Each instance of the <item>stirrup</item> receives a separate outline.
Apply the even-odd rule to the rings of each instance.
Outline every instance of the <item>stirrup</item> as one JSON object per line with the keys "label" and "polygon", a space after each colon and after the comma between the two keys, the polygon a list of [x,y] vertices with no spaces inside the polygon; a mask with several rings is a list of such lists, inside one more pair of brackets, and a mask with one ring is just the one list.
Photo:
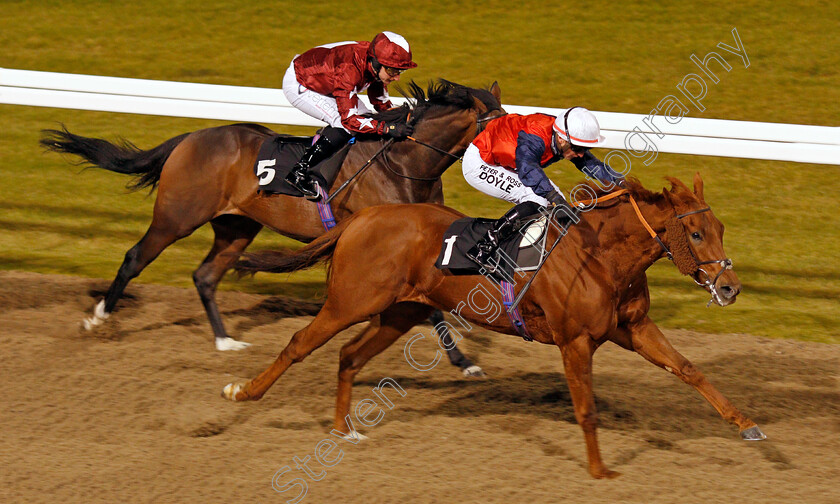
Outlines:
{"label": "stirrup", "polygon": [[321,197],[318,182],[312,179],[305,170],[294,168],[285,178],[286,182],[299,191],[306,199],[318,201]]}
{"label": "stirrup", "polygon": [[491,263],[491,260],[495,254],[497,248],[485,243],[479,242],[466,253],[466,256],[480,266],[490,273],[495,273],[498,267],[498,265]]}
{"label": "stirrup", "polygon": [[311,196],[304,192],[304,196],[308,201],[318,202],[322,200],[322,196],[320,188],[320,184],[315,180],[309,179],[309,183],[310,181],[314,187],[315,194]]}

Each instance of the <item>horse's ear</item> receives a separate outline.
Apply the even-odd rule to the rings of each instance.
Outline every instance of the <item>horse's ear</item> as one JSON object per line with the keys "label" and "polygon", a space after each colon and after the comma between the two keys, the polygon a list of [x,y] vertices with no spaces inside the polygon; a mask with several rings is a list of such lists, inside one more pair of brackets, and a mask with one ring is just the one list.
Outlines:
{"label": "horse's ear", "polygon": [[494,97],[496,98],[499,103],[501,103],[501,93],[499,85],[497,81],[493,81],[495,82],[491,85],[489,90]]}
{"label": "horse's ear", "polygon": [[694,176],[693,185],[694,183],[694,193],[701,201],[705,201],[703,191],[703,181],[699,173],[700,172],[696,172]]}

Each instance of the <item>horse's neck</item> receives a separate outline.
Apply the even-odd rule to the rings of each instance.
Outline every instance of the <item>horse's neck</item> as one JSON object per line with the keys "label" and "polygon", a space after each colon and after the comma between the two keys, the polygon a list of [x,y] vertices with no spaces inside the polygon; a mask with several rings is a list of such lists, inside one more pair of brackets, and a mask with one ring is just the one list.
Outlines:
{"label": "horse's neck", "polygon": [[[601,209],[594,209],[583,217],[586,224],[582,237],[582,245],[595,248],[594,254],[611,272],[613,278],[628,283],[642,274],[657,260],[663,256],[663,249],[655,239],[650,236],[629,202],[622,202],[609,208]],[[672,216],[672,208],[663,200],[656,203],[637,202],[646,222],[661,236],[666,220]]]}
{"label": "horse's neck", "polygon": [[[421,120],[413,137],[435,148],[407,139],[394,143],[382,153],[368,173],[358,181],[359,187],[342,203],[343,211],[354,212],[368,206],[392,203],[443,203],[440,177],[464,151],[475,133],[475,122],[470,111],[457,111]],[[360,142],[358,154],[343,165],[343,172],[336,181],[337,184],[350,177],[385,144],[381,141]]]}
{"label": "horse's neck", "polygon": [[474,115],[470,110],[457,110],[421,120],[417,125],[414,136],[419,142],[407,140],[393,146],[390,150],[390,160],[393,164],[398,165],[406,171],[400,172],[414,177],[431,178],[438,178],[461,156],[475,136],[476,125]]}

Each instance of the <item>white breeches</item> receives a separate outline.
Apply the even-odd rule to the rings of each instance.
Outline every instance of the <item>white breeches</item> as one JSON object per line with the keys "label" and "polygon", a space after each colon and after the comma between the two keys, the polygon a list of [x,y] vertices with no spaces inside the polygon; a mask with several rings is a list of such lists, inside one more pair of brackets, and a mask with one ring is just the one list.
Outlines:
{"label": "white breeches", "polygon": [[[465,152],[462,162],[463,173],[466,180],[471,186],[488,195],[517,204],[527,201],[532,201],[544,206],[548,206],[549,202],[544,198],[538,195],[530,188],[524,185],[518,177],[516,173],[500,166],[489,165],[480,157],[478,148],[471,143]],[[551,182],[555,189],[562,194],[555,184]]]}
{"label": "white breeches", "polygon": [[[286,97],[293,106],[310,116],[334,127],[345,129],[341,122],[341,118],[335,98],[317,93],[299,84],[296,78],[293,60],[284,76],[282,89]],[[357,100],[357,106],[355,110],[351,110],[351,114],[356,115],[366,114],[371,112],[361,100]]]}

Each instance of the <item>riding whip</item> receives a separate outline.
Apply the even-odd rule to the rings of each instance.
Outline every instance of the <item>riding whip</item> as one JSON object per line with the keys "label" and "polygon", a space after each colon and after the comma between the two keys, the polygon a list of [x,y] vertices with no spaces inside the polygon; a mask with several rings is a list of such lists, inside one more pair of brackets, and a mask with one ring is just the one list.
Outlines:
{"label": "riding whip", "polygon": [[[509,314],[513,312],[524,297],[533,281],[552,252],[559,243],[560,241],[567,233],[566,228],[561,228],[562,230],[535,270],[533,274],[523,287],[521,291],[517,294],[507,311]],[[551,219],[550,215],[549,219]]]}
{"label": "riding whip", "polygon": [[386,149],[395,141],[391,138],[353,175],[346,181],[327,198],[324,202],[324,204],[329,204],[330,201],[344,189],[363,171]]}

